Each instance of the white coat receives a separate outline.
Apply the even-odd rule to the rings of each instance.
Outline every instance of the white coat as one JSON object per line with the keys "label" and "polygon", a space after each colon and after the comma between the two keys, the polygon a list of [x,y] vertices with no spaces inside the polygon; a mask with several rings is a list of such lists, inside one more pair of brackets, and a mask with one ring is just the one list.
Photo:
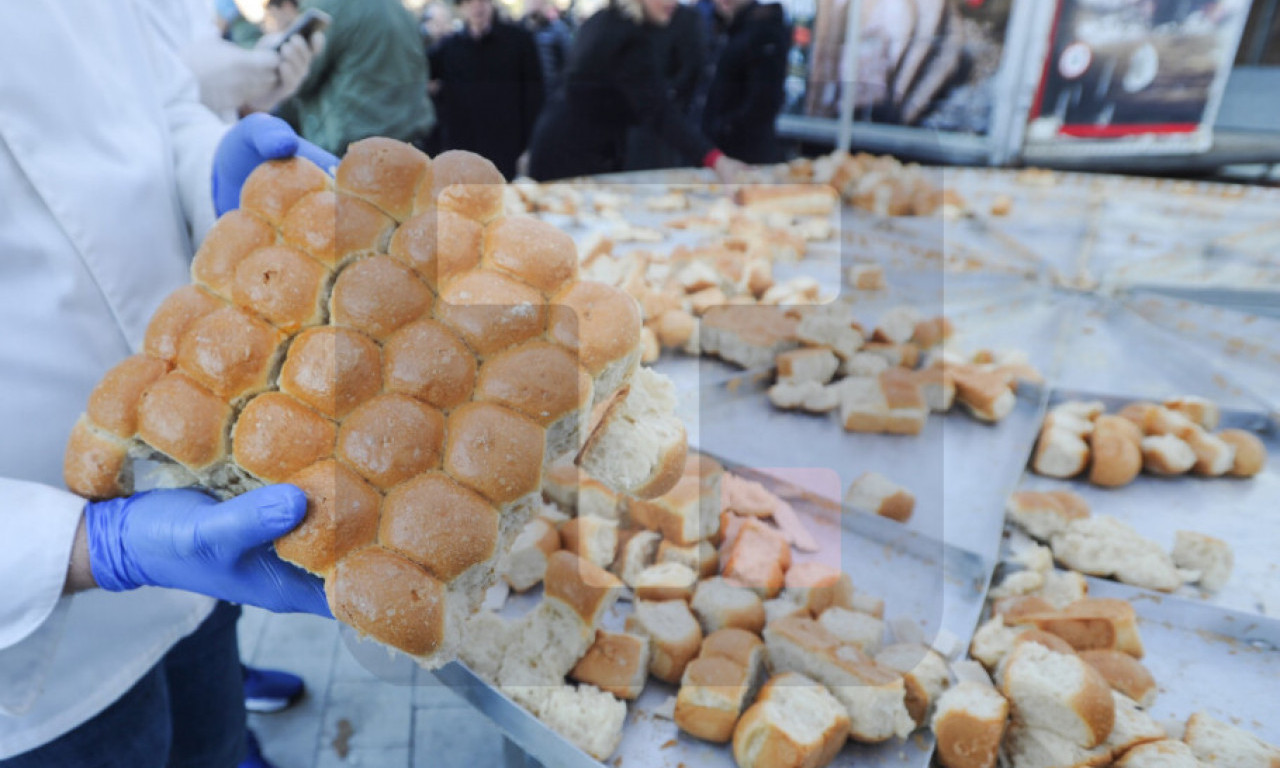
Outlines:
{"label": "white coat", "polygon": [[120,697],[180,638],[194,629],[213,607],[209,597],[151,588],[119,594],[95,590],[61,598],[70,548],[84,502],[61,489],[63,444],[95,383],[110,366],[140,347],[148,318],[165,295],[185,282],[194,242],[211,226],[210,178],[212,154],[226,127],[200,104],[192,77],[148,29],[133,0],[13,2],[0,34],[0,188],[0,586],[0,759],[28,751],[80,725]]}

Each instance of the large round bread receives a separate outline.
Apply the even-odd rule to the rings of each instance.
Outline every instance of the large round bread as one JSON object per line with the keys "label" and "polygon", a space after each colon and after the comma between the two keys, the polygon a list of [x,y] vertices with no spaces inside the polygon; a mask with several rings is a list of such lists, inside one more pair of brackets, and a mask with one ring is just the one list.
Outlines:
{"label": "large round bread", "polygon": [[[333,613],[356,629],[435,666],[449,661],[461,638],[461,625],[493,581],[495,566],[538,507],[543,470],[558,455],[579,455],[587,441],[614,444],[613,424],[592,417],[592,407],[629,388],[640,354],[640,312],[626,293],[580,280],[574,240],[546,223],[525,217],[503,218],[503,179],[491,162],[467,152],[447,152],[433,160],[407,144],[375,137],[354,143],[334,172],[300,158],[268,162],[254,171],[242,190],[241,207],[218,220],[192,262],[192,283],[175,290],[154,313],[140,354],[124,360],[102,378],[68,441],[63,473],[69,489],[95,500],[132,493],[132,458],[169,461],[171,470],[150,475],[198,484],[224,498],[267,483],[293,482],[309,500],[303,524],[276,543],[280,556],[324,578]],[[597,610],[614,584],[574,585],[553,556],[547,589],[569,589],[566,601],[587,613]],[[635,461],[662,468],[684,454],[684,433],[672,412],[654,414],[670,439]],[[641,490],[662,494],[679,478],[656,472]],[[623,480],[605,471],[598,479],[619,491]]]}

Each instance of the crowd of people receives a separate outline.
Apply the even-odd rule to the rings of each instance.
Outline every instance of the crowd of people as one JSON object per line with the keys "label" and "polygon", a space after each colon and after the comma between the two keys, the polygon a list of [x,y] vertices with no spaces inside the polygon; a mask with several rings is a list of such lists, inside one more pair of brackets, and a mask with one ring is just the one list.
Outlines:
{"label": "crowd of people", "polygon": [[[672,0],[613,0],[586,18],[552,0],[525,0],[522,16],[509,16],[492,0],[431,0],[414,20],[399,0],[268,0],[267,30],[283,30],[307,7],[329,13],[328,45],[293,96],[274,110],[307,139],[340,156],[350,142],[372,134],[413,142],[430,154],[461,148],[488,157],[508,179],[525,174],[539,180],[621,171],[704,165],[727,177],[743,167],[782,159],[774,125],[783,103],[783,84],[792,31],[780,5],[756,0],[697,0],[689,5]],[[251,47],[258,39],[241,17],[226,22],[226,39]]]}

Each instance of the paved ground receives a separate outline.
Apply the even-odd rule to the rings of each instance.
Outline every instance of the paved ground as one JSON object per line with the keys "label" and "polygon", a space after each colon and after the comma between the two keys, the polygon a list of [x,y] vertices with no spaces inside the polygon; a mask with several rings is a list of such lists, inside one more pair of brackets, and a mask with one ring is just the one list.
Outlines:
{"label": "paved ground", "polygon": [[239,625],[242,660],[257,666],[284,669],[303,676],[309,689],[303,701],[284,713],[251,716],[250,724],[261,740],[266,756],[279,768],[338,768],[348,766],[379,768],[536,768],[537,764],[504,739],[500,731],[453,692],[410,663],[397,663],[380,647],[361,642],[348,632],[339,633],[338,623],[307,615],[275,615],[247,607]]}

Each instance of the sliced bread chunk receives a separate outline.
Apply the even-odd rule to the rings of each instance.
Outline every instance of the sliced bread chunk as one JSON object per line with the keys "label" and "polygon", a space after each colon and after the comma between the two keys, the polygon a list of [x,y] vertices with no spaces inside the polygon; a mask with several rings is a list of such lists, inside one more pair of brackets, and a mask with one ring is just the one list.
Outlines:
{"label": "sliced bread chunk", "polygon": [[1198,759],[1207,765],[1224,768],[1273,768],[1280,764],[1280,749],[1267,743],[1245,730],[1215,719],[1203,712],[1197,712],[1190,716],[1186,725],[1183,740],[1192,750]]}
{"label": "sliced bread chunk", "polygon": [[843,706],[822,685],[799,674],[784,674],[774,678],[762,690],[758,701],[745,712],[736,725],[733,736],[733,756],[738,768],[822,768],[832,761],[850,734],[850,720]]}
{"label": "sliced bread chunk", "polygon": [[864,338],[845,310],[838,308],[812,311],[805,314],[797,327],[796,334],[800,341],[809,347],[824,347],[829,349],[842,361],[850,359],[863,345]]}
{"label": "sliced bread chunk", "polygon": [[1062,564],[1076,571],[1095,576],[1113,576],[1127,584],[1168,592],[1177,589],[1183,582],[1169,554],[1154,542],[1144,537],[1126,523],[1108,515],[1098,515],[1088,518],[1072,521],[1065,530],[1052,537],[1051,544],[1055,557]]}
{"label": "sliced bread chunk", "polygon": [[1014,717],[1030,728],[1048,730],[1083,748],[1091,748],[1103,743],[1111,733],[1115,719],[1114,705],[1108,685],[1098,672],[1074,655],[1057,653],[1037,643],[1023,643],[1016,646],[1006,660],[1002,671],[1001,692],[1009,701]]}
{"label": "sliced bread chunk", "polygon": [[1016,404],[1016,398],[1009,385],[1009,380],[1001,373],[976,366],[953,366],[951,370],[956,389],[956,398],[974,417],[984,422],[993,423],[1005,418],[1013,409]]}
{"label": "sliced bread chunk", "polygon": [[1016,491],[1009,498],[1005,507],[1009,517],[1032,536],[1042,541],[1049,541],[1052,536],[1065,530],[1071,521],[1088,517],[1090,513],[1087,502],[1076,493],[1068,491]]}
{"label": "sliced bread chunk", "polygon": [[698,575],[687,566],[677,563],[663,563],[650,566],[637,575],[634,587],[636,599],[647,601],[682,600],[687,602],[692,598]]}
{"label": "sliced bread chunk", "polygon": [[1180,413],[1194,423],[1207,430],[1217,429],[1220,419],[1220,408],[1216,403],[1203,397],[1195,396],[1184,396],[1177,398],[1166,400],[1163,404],[1165,408]]}
{"label": "sliced bread chunk", "polygon": [[721,578],[716,577],[699,582],[696,587],[691,604],[692,609],[698,619],[705,634],[709,635],[723,628],[737,628],[758,634],[763,629],[765,622],[765,611],[759,595],[747,588],[733,585]]}
{"label": "sliced bread chunk", "polygon": [[615,558],[618,539],[618,527],[615,521],[594,517],[579,517],[568,520],[560,526],[559,534],[565,550],[585,559],[597,566],[604,568],[612,564]]}
{"label": "sliced bread chunk", "polygon": [[892,434],[902,434],[917,435],[922,431],[930,409],[914,371],[895,367],[882,371],[878,378],[889,411],[885,423],[885,430]]}
{"label": "sliced bread chunk", "polygon": [[656,562],[658,551],[662,544],[661,535],[655,532],[646,530],[629,530],[618,533],[617,553],[610,570],[622,580],[624,584],[634,589],[638,575]]}
{"label": "sliced bread chunk", "polygon": [[914,512],[915,497],[911,492],[877,472],[866,472],[854,481],[845,495],[845,503],[856,510],[885,517],[900,522],[907,522]]}
{"label": "sliced bread chunk", "polygon": [[722,575],[732,583],[752,589],[764,599],[776,597],[784,585],[784,574],[790,566],[790,545],[777,530],[755,519],[747,519],[735,537],[722,550]]}
{"label": "sliced bread chunk", "polygon": [[1203,764],[1197,758],[1194,752],[1184,742],[1166,739],[1138,745],[1127,752],[1114,764],[1114,768],[1203,768]]}
{"label": "sliced bread chunk", "polygon": [[669,379],[646,368],[638,368],[632,378],[627,393],[614,401],[586,442],[577,463],[592,476],[600,479],[617,490],[643,498],[655,498],[670,490],[682,474],[687,450],[685,428],[675,413],[677,404],[674,385]]}
{"label": "sliced bread chunk", "polygon": [[701,629],[686,603],[681,600],[654,602],[640,600],[636,603],[634,613],[626,619],[626,628],[629,633],[645,635],[651,639],[650,673],[658,679],[673,684],[680,680],[686,666],[698,654],[703,638]]}
{"label": "sliced bread chunk", "polygon": [[657,552],[657,562],[677,562],[689,567],[699,574],[700,578],[709,578],[717,573],[719,565],[718,553],[713,545],[709,541],[703,540],[687,546],[680,546],[664,540],[659,544]]}
{"label": "sliced bread chunk", "polygon": [[1105,487],[1120,487],[1132,482],[1141,471],[1143,464],[1143,457],[1140,445],[1141,437],[1133,433],[1131,423],[1121,417],[1104,415],[1097,418],[1090,441],[1092,456],[1089,477],[1091,483]]}
{"label": "sliced bread chunk", "polygon": [[829,349],[818,347],[809,347],[780,353],[775,359],[778,381],[795,384],[807,381],[825,384],[831,380],[838,368],[838,361],[835,353]]}
{"label": "sliced bread chunk", "polygon": [[1221,476],[1232,470],[1235,462],[1235,449],[1233,445],[1195,425],[1191,425],[1177,430],[1173,433],[1188,444],[1197,457],[1191,471],[1195,474],[1205,476]]}
{"label": "sliced bread chunk", "polygon": [[568,674],[573,680],[595,686],[621,699],[634,700],[640,696],[648,676],[650,649],[649,637],[633,634],[609,632],[598,628],[594,643]]}
{"label": "sliced bread chunk", "polygon": [[1144,652],[1134,609],[1128,601],[1114,598],[1084,598],[1069,605],[1055,613],[1028,617],[1028,622],[1040,629],[1063,638],[1078,651],[1101,649],[1114,649],[1140,659]]}
{"label": "sliced bread chunk", "polygon": [[945,659],[936,651],[920,643],[901,642],[886,646],[875,653],[874,659],[877,664],[903,675],[906,690],[905,703],[909,712],[918,725],[924,725],[928,719],[934,705],[950,684],[951,674]]}
{"label": "sliced bread chunk", "polygon": [[1154,702],[1157,691],[1156,682],[1147,668],[1129,654],[1112,649],[1079,650],[1079,657],[1098,671],[1113,689],[1132,699],[1145,709],[1149,709]]}
{"label": "sliced bread chunk", "polygon": [[1179,475],[1188,472],[1196,462],[1196,455],[1189,445],[1174,435],[1144,436],[1141,444],[1144,470],[1159,475]]}
{"label": "sliced bread chunk", "polygon": [[625,703],[610,694],[590,685],[581,685],[577,687],[563,686],[553,691],[542,707],[539,716],[547,725],[593,757],[602,761],[607,760],[616,750],[621,741],[627,710]]}
{"label": "sliced bread chunk", "polygon": [[965,681],[958,684],[941,695],[931,722],[936,737],[938,760],[944,768],[995,768],[1001,743],[1008,723],[1009,708],[1007,700],[991,686],[976,682]]}
{"label": "sliced bread chunk", "polygon": [[[810,561],[796,564],[787,571],[784,583],[788,594],[816,618],[833,606],[851,610],[858,610],[855,600],[855,591],[850,577],[836,566],[818,561]],[[874,610],[861,611],[882,619],[883,613],[876,614]]]}
{"label": "sliced bread chunk", "polygon": [[1064,479],[1074,477],[1082,472],[1088,464],[1090,456],[1089,446],[1085,442],[1082,437],[1065,429],[1051,428],[1042,431],[1038,439],[1032,463],[1033,470],[1040,475]]}
{"label": "sliced bread chunk", "polygon": [[1259,473],[1266,464],[1267,452],[1261,440],[1254,433],[1239,429],[1227,429],[1218,433],[1217,437],[1235,449],[1234,462],[1227,474],[1238,477],[1251,477]]}
{"label": "sliced bread chunk", "polygon": [[884,621],[868,615],[837,607],[831,607],[822,612],[818,620],[820,624],[840,640],[843,645],[850,645],[858,648],[869,656],[875,656],[882,647],[885,629]]}
{"label": "sliced bread chunk", "polygon": [[545,575],[549,557],[560,548],[561,542],[560,536],[555,527],[542,518],[536,517],[529,521],[513,543],[511,549],[500,565],[499,571],[511,588],[519,592],[526,591],[542,581]]}
{"label": "sliced bread chunk", "polygon": [[885,431],[889,412],[889,407],[878,379],[870,378],[851,377],[840,381],[840,419],[845,430],[850,432],[879,433]]}
{"label": "sliced bread chunk", "polygon": [[1021,768],[1098,768],[1109,765],[1111,761],[1111,751],[1105,744],[1088,749],[1080,746],[1050,730],[1029,727],[1015,718],[1011,720],[1001,749],[1001,764]]}
{"label": "sliced bread chunk", "polygon": [[681,730],[697,738],[716,743],[726,743],[731,739],[734,728],[745,705],[749,686],[748,669],[723,657],[699,657],[690,662],[684,670],[674,710],[674,721]]}
{"label": "sliced bread chunk", "polygon": [[629,502],[628,509],[631,522],[646,529],[660,533],[667,542],[679,546],[690,546],[715,535],[719,531],[721,495],[718,483],[708,484],[697,475],[684,474],[668,492],[654,499],[648,500],[635,499]]}
{"label": "sliced bread chunk", "polygon": [[916,308],[906,305],[901,305],[892,308],[882,314],[872,336],[874,341],[902,344],[911,340],[915,332],[916,325],[923,319]]}
{"label": "sliced bread chunk", "polygon": [[1218,591],[1229,581],[1234,565],[1234,556],[1230,545],[1220,539],[1200,533],[1178,530],[1171,558],[1177,568],[1190,569],[1200,572],[1199,583],[1204,589],[1214,592]]}

